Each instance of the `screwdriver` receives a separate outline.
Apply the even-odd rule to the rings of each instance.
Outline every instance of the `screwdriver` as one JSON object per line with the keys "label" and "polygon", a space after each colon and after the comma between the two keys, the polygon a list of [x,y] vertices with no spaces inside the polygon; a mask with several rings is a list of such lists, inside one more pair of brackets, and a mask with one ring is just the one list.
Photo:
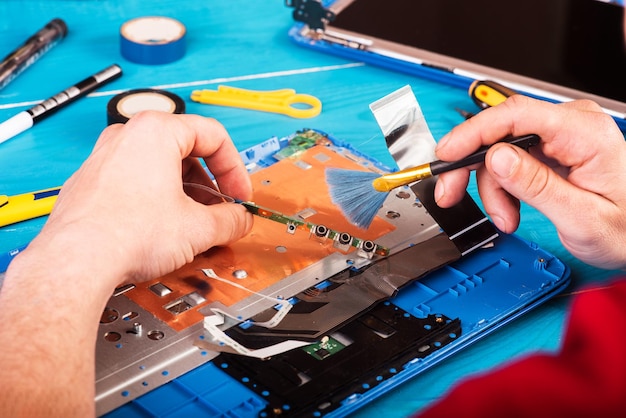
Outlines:
{"label": "screwdriver", "polygon": [[469,95],[472,99],[481,109],[485,109],[489,107],[495,106],[505,101],[509,97],[517,93],[517,92],[501,84],[491,80],[474,80],[468,90]]}
{"label": "screwdriver", "polygon": [[[501,103],[514,94],[517,94],[517,92],[494,81],[490,80],[474,80],[467,91],[470,97],[482,110],[496,105]],[[455,108],[466,120],[476,115],[473,113],[459,108]]]}

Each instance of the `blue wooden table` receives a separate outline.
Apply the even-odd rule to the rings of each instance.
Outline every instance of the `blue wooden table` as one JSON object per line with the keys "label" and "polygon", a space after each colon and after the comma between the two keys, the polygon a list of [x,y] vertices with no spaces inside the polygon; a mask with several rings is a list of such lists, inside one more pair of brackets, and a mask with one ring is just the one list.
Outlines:
{"label": "blue wooden table", "polygon": [[[6,55],[54,17],[63,18],[70,29],[67,37],[0,92],[0,120],[5,120],[113,63],[119,64],[125,73],[122,77],[37,124],[31,129],[0,145],[0,194],[12,195],[61,185],[80,165],[89,154],[100,132],[106,125],[106,104],[120,90],[150,87],[164,88],[184,98],[188,112],[214,117],[224,124],[238,148],[243,149],[273,136],[283,136],[305,127],[317,128],[347,142],[389,166],[393,165],[377,125],[368,107],[369,103],[407,84],[412,86],[435,138],[439,138],[463,119],[454,109],[476,110],[465,90],[304,49],[292,43],[287,34],[293,23],[290,10],[283,1],[209,0],[176,1],[172,0],[135,1],[95,0],[3,0],[0,4],[0,56]],[[459,378],[494,367],[517,356],[537,350],[553,350],[559,345],[570,297],[565,295],[553,300],[357,412],[356,416],[402,417],[411,414],[442,395]],[[129,62],[120,55],[119,28],[128,19],[150,15],[164,15],[180,20],[187,28],[187,50],[183,58],[172,63],[152,66]],[[317,96],[323,103],[322,114],[312,119],[295,119],[282,115],[193,103],[189,98],[193,89],[215,89],[219,84],[259,90],[287,88]],[[524,206],[519,236],[538,243],[571,266],[573,282],[570,293],[587,284],[599,282],[615,274],[586,266],[574,259],[560,244],[553,226],[535,209]],[[40,218],[0,228],[0,254],[27,243],[38,233],[46,218]],[[468,190],[477,198],[476,188],[473,182]]]}

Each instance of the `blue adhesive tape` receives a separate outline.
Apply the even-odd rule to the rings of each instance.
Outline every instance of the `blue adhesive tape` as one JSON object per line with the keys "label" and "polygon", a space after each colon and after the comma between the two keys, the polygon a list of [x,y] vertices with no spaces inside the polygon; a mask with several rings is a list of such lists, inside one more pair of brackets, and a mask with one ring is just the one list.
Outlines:
{"label": "blue adhesive tape", "polygon": [[120,47],[122,56],[126,59],[136,63],[154,65],[170,63],[183,57],[186,49],[186,27],[180,22],[172,18],[159,16],[138,17],[126,22],[120,27]]}

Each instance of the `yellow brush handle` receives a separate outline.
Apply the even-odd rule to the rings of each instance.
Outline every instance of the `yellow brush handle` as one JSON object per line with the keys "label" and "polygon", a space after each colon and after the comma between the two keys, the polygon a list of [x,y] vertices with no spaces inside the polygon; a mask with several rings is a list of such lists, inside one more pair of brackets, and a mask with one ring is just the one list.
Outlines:
{"label": "yellow brush handle", "polygon": [[47,215],[51,212],[61,187],[58,187],[39,191],[12,196],[0,195],[0,227],[26,220]]}
{"label": "yellow brush handle", "polygon": [[431,169],[430,164],[424,164],[419,166],[405,169],[404,170],[384,175],[373,180],[372,185],[375,190],[381,192],[388,192],[398,187],[431,177],[433,176]]}

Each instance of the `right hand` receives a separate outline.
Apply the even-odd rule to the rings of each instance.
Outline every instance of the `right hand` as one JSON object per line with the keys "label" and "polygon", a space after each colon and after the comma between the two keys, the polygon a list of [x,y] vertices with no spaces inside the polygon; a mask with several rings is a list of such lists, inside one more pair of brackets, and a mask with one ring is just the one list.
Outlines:
{"label": "right hand", "polygon": [[[563,245],[575,256],[586,263],[603,268],[626,268],[626,144],[624,136],[612,118],[593,102],[582,100],[556,105],[515,94],[502,104],[482,112],[455,128],[441,140],[436,149],[437,156],[446,162],[461,159],[484,145],[490,145],[509,135],[538,134],[543,141],[528,153],[510,144],[496,144],[487,153],[484,166],[478,167],[476,176],[480,195],[486,210],[497,227],[508,234],[514,232],[520,223],[519,202],[524,201],[540,211],[549,218],[556,227]],[[442,207],[449,207],[461,199],[469,180],[469,167],[440,175],[435,192],[437,203]]]}

